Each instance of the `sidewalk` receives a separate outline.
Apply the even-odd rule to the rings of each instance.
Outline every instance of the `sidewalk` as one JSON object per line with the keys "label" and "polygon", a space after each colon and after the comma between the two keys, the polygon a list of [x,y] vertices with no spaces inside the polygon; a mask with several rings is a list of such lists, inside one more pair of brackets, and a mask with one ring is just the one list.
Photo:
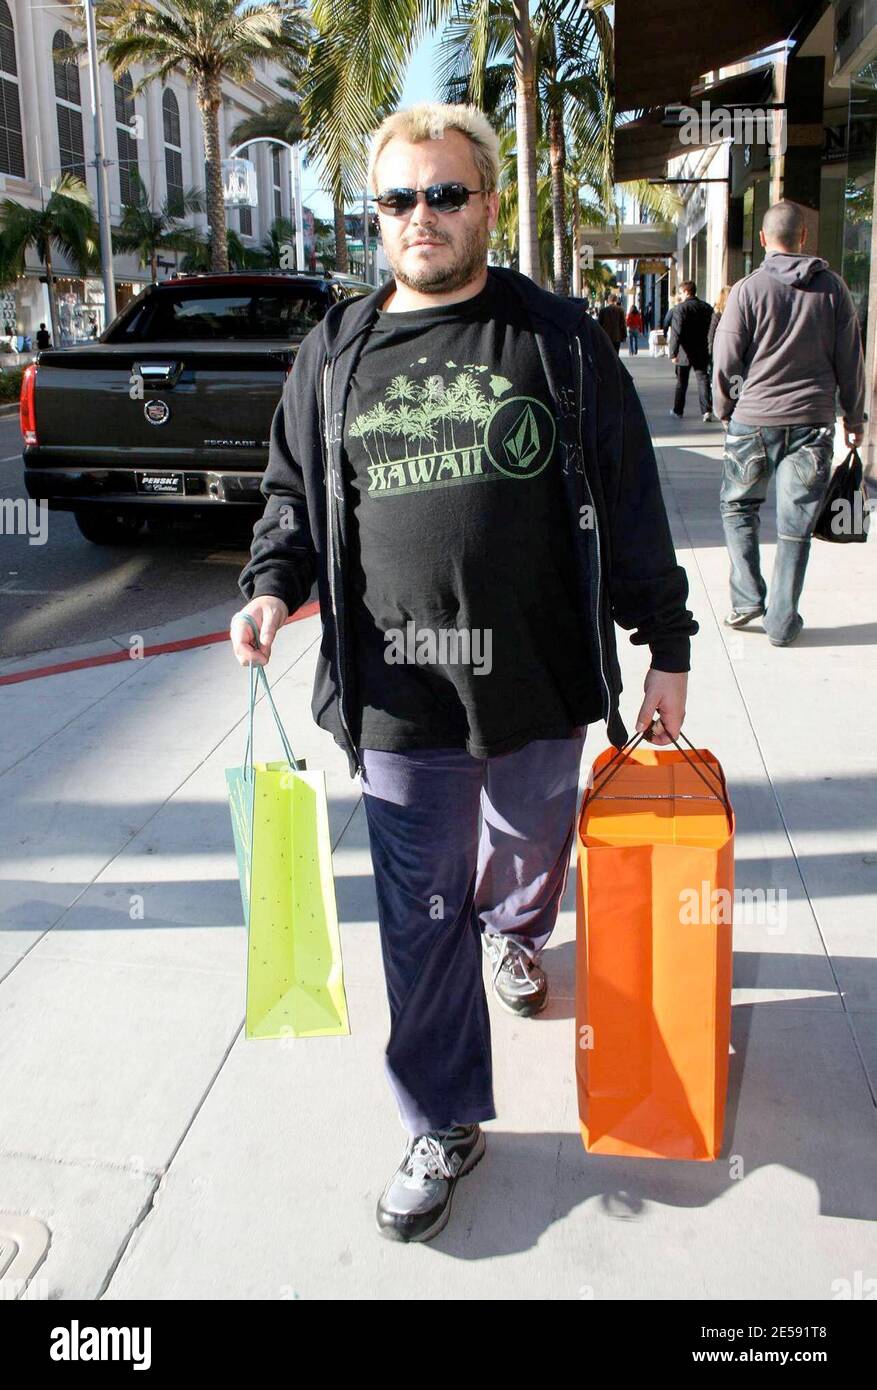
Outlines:
{"label": "sidewalk", "polygon": [[[736,922],[732,1078],[723,1158],[714,1164],[634,1161],[587,1156],[579,1139],[574,1078],[574,880],[544,962],[552,984],[548,1011],[536,1020],[514,1020],[491,1000],[498,1119],[487,1125],[488,1157],[459,1187],[449,1228],[429,1246],[395,1246],[377,1236],[373,1206],[402,1151],[403,1136],[382,1070],[388,1023],[363,808],[343,754],[310,720],[310,694],[320,623],[314,616],[289,626],[276,648],[269,675],[296,752],[326,770],[352,1036],[302,1041],[246,1043],[242,1031],[246,947],[223,772],[244,754],[247,681],[226,643],[68,672],[0,689],[0,1260],[0,1276],[27,1275],[3,1233],[20,1213],[48,1227],[49,1249],[25,1297],[174,1299],[831,1298],[877,1275],[874,1165],[877,1040],[875,749],[866,732],[877,670],[872,541],[866,546],[813,545],[802,609],[807,628],[793,648],[773,649],[760,629],[724,629],[728,576],[718,506],[722,429],[695,416],[673,420],[670,363],[640,354],[630,364],[650,417],[674,534],[701,630],[694,642],[686,733],[722,758],[738,817],[737,888],[787,890],[783,927]],[[633,728],[647,661],[619,629],[626,723]],[[232,592],[226,609],[193,618],[188,631],[220,631],[239,605]],[[0,674],[90,654],[68,650],[0,665]],[[256,719],[256,752],[270,757],[276,735],[263,706]],[[606,741],[602,724],[589,729],[583,772]],[[175,623],[142,634],[147,646],[185,635]],[[768,579],[775,531],[768,513],[761,528]],[[128,645],[125,632],[91,651]]]}

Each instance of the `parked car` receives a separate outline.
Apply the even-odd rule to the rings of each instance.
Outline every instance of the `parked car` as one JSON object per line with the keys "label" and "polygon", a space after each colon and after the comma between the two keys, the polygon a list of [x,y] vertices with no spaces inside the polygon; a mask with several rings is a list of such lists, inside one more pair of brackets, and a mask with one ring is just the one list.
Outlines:
{"label": "parked car", "polygon": [[31,498],[46,500],[50,508],[72,511],[83,536],[98,544],[133,540],[148,518],[202,514],[213,508],[235,508],[256,518],[265,504],[259,488],[266,463],[271,420],[300,341],[334,304],[372,289],[329,276],[272,271],[178,276],[146,288],[114,320],[95,343],[42,351],[24,373],[20,401],[26,491]]}

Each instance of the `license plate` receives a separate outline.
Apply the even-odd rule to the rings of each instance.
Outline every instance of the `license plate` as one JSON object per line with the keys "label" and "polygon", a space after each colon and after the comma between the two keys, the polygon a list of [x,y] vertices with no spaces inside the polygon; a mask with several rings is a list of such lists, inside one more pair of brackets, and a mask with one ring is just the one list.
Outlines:
{"label": "license plate", "polygon": [[157,494],[183,494],[183,473],[157,472],[144,472],[137,474],[137,487],[142,492]]}

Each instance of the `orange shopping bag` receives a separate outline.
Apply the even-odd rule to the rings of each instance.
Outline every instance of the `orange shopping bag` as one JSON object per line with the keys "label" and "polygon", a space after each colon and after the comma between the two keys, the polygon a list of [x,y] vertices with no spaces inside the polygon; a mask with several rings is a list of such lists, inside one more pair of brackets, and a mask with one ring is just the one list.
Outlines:
{"label": "orange shopping bag", "polygon": [[578,1102],[582,1137],[588,1152],[638,1157],[709,1160],[717,1157],[721,1148],[728,1071],[732,954],[734,816],[721,766],[709,750],[662,749],[646,745],[633,752],[643,733],[618,750],[609,747],[596,759],[583,800],[578,827],[576,1036]]}

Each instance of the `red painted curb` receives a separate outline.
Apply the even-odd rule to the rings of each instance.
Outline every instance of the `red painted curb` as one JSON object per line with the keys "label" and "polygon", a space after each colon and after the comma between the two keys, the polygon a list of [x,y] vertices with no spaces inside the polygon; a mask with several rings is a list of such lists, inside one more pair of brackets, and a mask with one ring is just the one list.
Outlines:
{"label": "red painted curb", "polygon": [[[128,651],[120,651],[37,668],[33,668],[0,676],[0,686],[64,673],[75,670],[99,666],[133,659]],[[229,640],[229,631],[224,631],[151,646],[144,649],[142,657],[186,650]],[[301,607],[287,619],[285,625],[319,614],[319,602],[313,601]]]}

